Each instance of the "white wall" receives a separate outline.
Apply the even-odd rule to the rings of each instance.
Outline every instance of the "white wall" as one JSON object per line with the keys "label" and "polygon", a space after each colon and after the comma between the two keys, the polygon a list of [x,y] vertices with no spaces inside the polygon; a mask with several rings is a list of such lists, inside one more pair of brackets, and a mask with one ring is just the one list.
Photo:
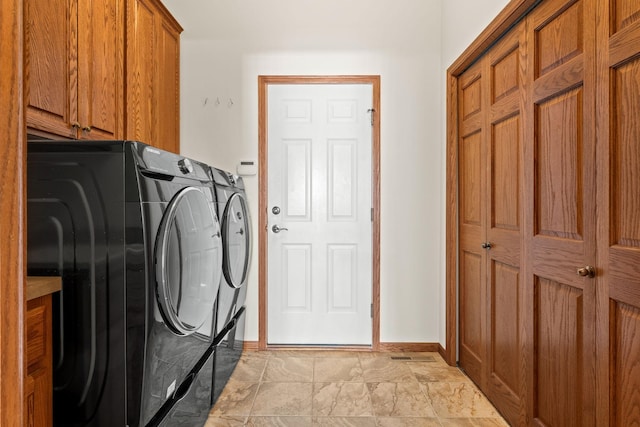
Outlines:
{"label": "white wall", "polygon": [[[444,70],[497,13],[506,0],[260,0],[163,0],[185,29],[181,44],[181,146],[184,154],[232,171],[241,159],[258,159],[257,75],[322,74],[381,74],[381,342],[444,342],[444,139]],[[246,340],[258,339],[257,249],[249,282]],[[258,177],[248,177],[245,183],[257,233]]]}

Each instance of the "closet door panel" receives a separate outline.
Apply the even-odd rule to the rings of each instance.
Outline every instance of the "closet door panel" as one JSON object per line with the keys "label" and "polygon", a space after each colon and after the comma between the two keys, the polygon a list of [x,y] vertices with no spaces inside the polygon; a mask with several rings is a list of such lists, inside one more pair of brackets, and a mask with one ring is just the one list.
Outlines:
{"label": "closet door panel", "polygon": [[608,182],[602,202],[609,205],[608,234],[601,240],[603,244],[609,240],[605,258],[605,269],[608,273],[609,321],[609,410],[610,426],[640,425],[640,396],[637,392],[640,388],[640,179],[638,166],[640,162],[640,124],[638,120],[640,113],[640,3],[630,0],[618,0],[612,2],[609,39],[608,66],[609,85],[602,90],[609,90],[610,106],[603,116],[609,119],[609,136],[608,155]]}
{"label": "closet door panel", "polygon": [[552,280],[537,277],[535,285],[536,325],[536,360],[535,369],[537,380],[535,390],[536,408],[535,415],[537,425],[549,426],[580,427],[588,424],[582,411],[581,396],[584,386],[582,379],[586,366],[583,356],[583,328],[584,294],[581,289]]}
{"label": "closet door panel", "polygon": [[494,46],[486,56],[490,79],[488,101],[490,106],[485,125],[488,130],[487,165],[487,240],[491,246],[486,251],[488,261],[487,290],[488,323],[487,330],[487,386],[484,391],[492,400],[495,406],[512,425],[518,423],[521,406],[520,389],[522,385],[523,325],[523,282],[521,272],[521,249],[523,214],[522,206],[523,183],[523,133],[521,112],[523,99],[520,93],[524,76],[522,66],[526,52],[524,48],[525,28],[522,22],[515,27]]}
{"label": "closet door panel", "polygon": [[485,361],[486,343],[486,255],[482,245],[486,238],[485,224],[486,208],[484,203],[485,191],[485,135],[483,131],[483,113],[486,109],[483,95],[485,91],[481,64],[476,64],[465,73],[460,82],[459,99],[459,113],[462,119],[459,131],[461,136],[458,145],[459,211],[460,244],[459,249],[459,300],[460,320],[459,343],[459,365],[475,383],[482,387],[486,377],[483,367]]}
{"label": "closet door panel", "polygon": [[482,381],[481,369],[484,359],[486,307],[484,302],[486,295],[485,279],[486,273],[486,260],[481,245],[484,240],[484,231],[482,225],[484,217],[484,209],[481,202],[481,196],[484,192],[481,187],[483,166],[482,157],[482,132],[477,132],[462,139],[459,149],[460,159],[461,232],[460,249],[460,315],[462,319],[460,329],[460,365],[475,382],[480,385]]}
{"label": "closet door panel", "polygon": [[[530,64],[534,72],[531,76],[531,149],[526,162],[531,171],[527,190],[532,213],[526,236],[529,247],[527,287],[531,287],[533,334],[531,362],[527,369],[532,371],[532,414],[535,424],[541,426],[593,426],[595,418],[595,373],[595,298],[598,279],[589,276],[588,266],[593,267],[596,261],[595,146],[595,61],[590,53],[595,49],[595,23],[591,14],[595,0],[546,0],[529,16]],[[580,269],[585,275],[576,274]]]}

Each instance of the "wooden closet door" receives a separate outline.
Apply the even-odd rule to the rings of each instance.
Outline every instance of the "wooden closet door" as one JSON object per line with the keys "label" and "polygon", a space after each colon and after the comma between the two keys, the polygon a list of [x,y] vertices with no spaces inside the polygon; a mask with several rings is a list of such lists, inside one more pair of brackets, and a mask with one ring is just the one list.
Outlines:
{"label": "wooden closet door", "polygon": [[485,56],[485,72],[488,88],[486,96],[488,104],[485,126],[488,143],[486,169],[486,213],[485,220],[486,238],[491,247],[484,248],[487,256],[486,276],[487,336],[486,362],[487,380],[485,392],[505,418],[513,425],[517,425],[523,405],[521,397],[524,324],[524,283],[521,271],[521,249],[523,221],[523,193],[524,187],[523,164],[523,138],[522,115],[524,99],[522,95],[522,84],[525,80],[523,64],[526,63],[525,22],[515,27]]}
{"label": "wooden closet door", "polygon": [[603,410],[599,425],[622,426],[638,425],[640,421],[640,368],[640,106],[640,6],[638,0],[613,0],[600,4],[598,14],[610,18],[601,20],[599,59],[601,80],[598,107],[600,128],[598,157],[601,186],[599,190],[599,219],[601,223],[599,238],[600,265],[607,276],[608,284],[602,299],[601,322],[599,348],[604,360],[604,370],[609,369],[609,375],[602,375],[600,390],[610,389],[599,408],[605,408],[609,404],[608,412]]}
{"label": "wooden closet door", "polygon": [[458,96],[460,124],[458,145],[459,213],[459,314],[460,318],[459,341],[459,365],[472,380],[482,388],[486,382],[486,373],[483,367],[486,357],[486,250],[481,247],[486,240],[486,179],[485,175],[486,161],[486,136],[484,130],[484,118],[487,107],[484,95],[486,91],[482,66],[479,61],[460,77],[460,87]]}
{"label": "wooden closet door", "polygon": [[595,127],[595,77],[594,73],[595,33],[594,5],[598,0],[549,0],[540,4],[529,16],[528,95],[529,117],[527,137],[531,142],[526,149],[525,159],[527,171],[527,210],[531,212],[526,232],[528,266],[526,284],[531,315],[528,320],[532,336],[528,346],[532,353],[527,359],[529,410],[535,426],[585,427],[594,425],[595,390],[594,358],[595,336],[595,296],[599,278],[577,275],[578,270],[587,274],[586,266],[596,266]]}

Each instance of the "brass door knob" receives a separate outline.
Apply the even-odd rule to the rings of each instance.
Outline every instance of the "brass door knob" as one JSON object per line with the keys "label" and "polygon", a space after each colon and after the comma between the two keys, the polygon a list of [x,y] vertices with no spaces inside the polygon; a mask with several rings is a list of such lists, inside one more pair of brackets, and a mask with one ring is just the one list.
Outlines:
{"label": "brass door knob", "polygon": [[594,267],[590,266],[586,266],[577,269],[577,274],[582,277],[587,277],[591,278],[595,277],[596,273],[596,271]]}

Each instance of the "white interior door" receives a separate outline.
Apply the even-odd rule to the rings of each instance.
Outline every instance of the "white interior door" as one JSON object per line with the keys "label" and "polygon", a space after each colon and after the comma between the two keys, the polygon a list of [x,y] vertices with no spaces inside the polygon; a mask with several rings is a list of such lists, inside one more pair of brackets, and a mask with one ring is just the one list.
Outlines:
{"label": "white interior door", "polygon": [[372,341],[371,305],[372,301],[372,179],[371,175],[372,129],[369,110],[372,106],[372,86],[368,84],[275,84],[268,87],[268,319],[267,340],[268,344],[347,345],[370,345]]}

